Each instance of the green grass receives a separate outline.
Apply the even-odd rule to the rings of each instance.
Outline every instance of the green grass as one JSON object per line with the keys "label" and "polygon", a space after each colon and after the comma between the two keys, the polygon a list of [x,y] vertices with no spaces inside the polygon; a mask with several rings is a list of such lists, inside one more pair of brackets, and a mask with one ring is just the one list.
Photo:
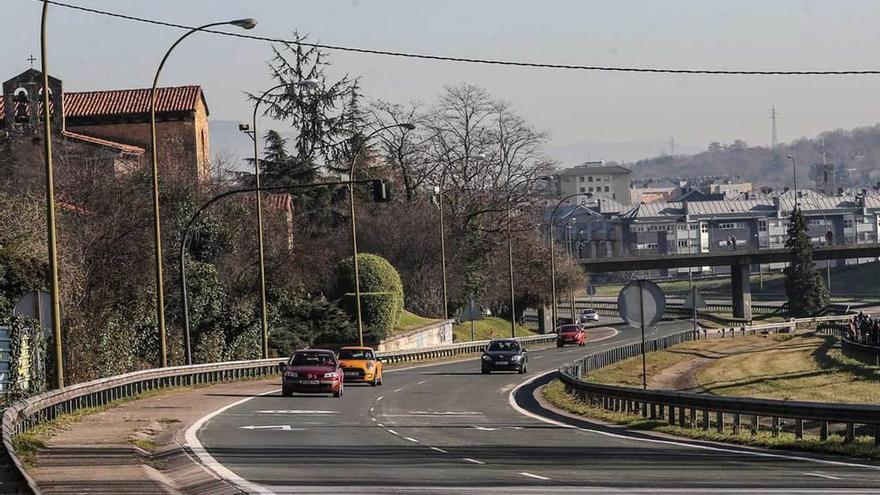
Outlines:
{"label": "green grass", "polygon": [[158,443],[151,439],[144,439],[139,438],[135,439],[129,439],[128,443],[136,446],[143,450],[148,451],[152,451],[156,449],[160,446]]}
{"label": "green grass", "polygon": [[[466,322],[459,324],[453,325],[453,338],[454,342],[462,342],[474,340],[488,340],[496,338],[507,338],[511,336],[511,330],[510,321],[497,317],[489,317],[474,322],[475,339],[471,339],[471,322]],[[524,326],[518,326],[516,333],[517,337],[536,335],[536,332]]]}
{"label": "green grass", "polygon": [[784,431],[775,436],[769,431],[760,431],[753,435],[745,428],[738,434],[733,433],[730,425],[726,425],[726,430],[723,434],[713,430],[706,431],[701,429],[673,426],[664,421],[647,419],[637,415],[613,412],[581,402],[574,396],[567,393],[563,384],[557,379],[542,388],[542,395],[551,405],[570,413],[622,425],[634,430],[650,430],[693,439],[731,443],[773,449],[791,449],[830,454],[839,454],[872,459],[880,458],[880,448],[874,446],[872,437],[866,436],[857,436],[852,443],[845,443],[845,437],[833,433],[826,441],[821,441],[818,436],[805,433],[803,439],[796,439],[794,434]]}
{"label": "green grass", "polygon": [[403,310],[400,316],[396,327],[392,333],[395,334],[414,329],[437,321],[439,320],[422,317],[405,310]]}

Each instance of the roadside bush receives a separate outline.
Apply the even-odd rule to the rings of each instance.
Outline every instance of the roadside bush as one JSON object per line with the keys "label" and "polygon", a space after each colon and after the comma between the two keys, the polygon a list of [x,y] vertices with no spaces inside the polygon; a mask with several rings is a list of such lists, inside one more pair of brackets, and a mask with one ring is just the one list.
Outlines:
{"label": "roadside bush", "polygon": [[[397,270],[385,259],[375,254],[358,254],[362,318],[372,340],[381,340],[395,328],[403,308],[403,286]],[[356,310],[354,298],[354,275],[353,258],[349,257],[340,261],[336,267],[336,295],[341,298],[341,305],[351,316],[356,317]]]}
{"label": "roadside bush", "polygon": [[193,359],[194,363],[210,363],[223,361],[225,346],[225,337],[221,329],[201,331],[197,342],[193,351]]}
{"label": "roadside bush", "polygon": [[322,298],[311,300],[283,294],[271,308],[271,319],[269,341],[270,348],[275,349],[280,356],[290,356],[295,350],[311,346],[317,342],[342,343],[353,342],[356,335],[356,329],[347,313],[334,304]]}

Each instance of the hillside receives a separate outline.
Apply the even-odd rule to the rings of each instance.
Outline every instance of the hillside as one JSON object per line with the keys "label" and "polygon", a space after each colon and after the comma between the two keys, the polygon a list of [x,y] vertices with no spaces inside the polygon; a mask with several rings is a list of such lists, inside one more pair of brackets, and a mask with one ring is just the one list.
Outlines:
{"label": "hillside", "polygon": [[798,184],[809,187],[814,184],[810,171],[810,164],[823,162],[823,150],[828,162],[835,163],[839,187],[859,188],[877,184],[880,176],[880,124],[874,126],[825,132],[812,139],[803,138],[771,149],[766,147],[752,147],[740,140],[728,145],[713,143],[709,150],[692,155],[663,156],[639,161],[632,165],[635,175],[640,178],[659,177],[689,177],[695,174],[713,176],[737,176],[758,186],[764,185],[776,188],[792,185],[792,167],[787,155],[793,155],[798,165]]}

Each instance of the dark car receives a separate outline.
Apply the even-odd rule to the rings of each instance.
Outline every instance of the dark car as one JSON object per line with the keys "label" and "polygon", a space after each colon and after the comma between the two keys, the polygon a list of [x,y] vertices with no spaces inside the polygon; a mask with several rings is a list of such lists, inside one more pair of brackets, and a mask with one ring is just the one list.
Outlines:
{"label": "dark car", "polygon": [[343,380],[344,375],[333,351],[320,349],[297,350],[288,361],[279,364],[282,374],[282,396],[289,397],[296,393],[329,393],[338,398],[342,396],[344,387]]}
{"label": "dark car", "polygon": [[516,371],[522,374],[526,372],[528,359],[526,349],[523,348],[520,343],[512,339],[504,339],[502,340],[494,340],[489,343],[483,352],[481,360],[481,369],[483,374],[488,374],[494,371]]}
{"label": "dark car", "polygon": [[557,347],[562,347],[567,344],[576,344],[580,346],[584,346],[586,342],[586,334],[582,326],[578,324],[569,324],[560,326],[557,330]]}

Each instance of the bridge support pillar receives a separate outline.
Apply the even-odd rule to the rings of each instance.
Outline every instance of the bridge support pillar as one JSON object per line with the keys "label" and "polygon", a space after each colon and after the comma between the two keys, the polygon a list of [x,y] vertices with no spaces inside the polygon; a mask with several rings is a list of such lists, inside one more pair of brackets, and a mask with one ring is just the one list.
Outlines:
{"label": "bridge support pillar", "polygon": [[750,278],[750,266],[748,260],[745,259],[730,266],[731,280],[731,293],[733,305],[733,317],[738,318],[752,319],[752,308]]}

